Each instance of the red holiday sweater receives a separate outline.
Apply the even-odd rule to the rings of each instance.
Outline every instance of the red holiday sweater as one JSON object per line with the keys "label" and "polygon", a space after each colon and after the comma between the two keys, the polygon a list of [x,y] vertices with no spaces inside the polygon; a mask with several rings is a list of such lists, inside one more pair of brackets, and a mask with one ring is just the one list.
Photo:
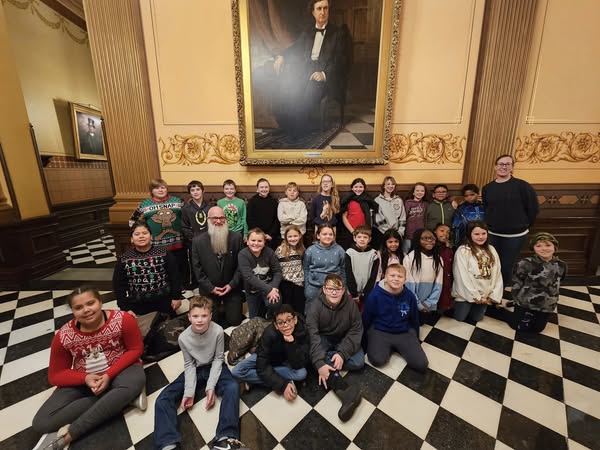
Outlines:
{"label": "red holiday sweater", "polygon": [[83,332],[77,328],[75,318],[62,326],[52,341],[48,377],[51,384],[60,387],[83,385],[87,374],[91,373],[100,374],[106,373],[111,380],[123,370],[133,364],[140,364],[140,357],[143,351],[143,342],[140,330],[135,319],[129,314],[122,311],[106,310],[107,318],[105,323],[100,329],[93,332]]}

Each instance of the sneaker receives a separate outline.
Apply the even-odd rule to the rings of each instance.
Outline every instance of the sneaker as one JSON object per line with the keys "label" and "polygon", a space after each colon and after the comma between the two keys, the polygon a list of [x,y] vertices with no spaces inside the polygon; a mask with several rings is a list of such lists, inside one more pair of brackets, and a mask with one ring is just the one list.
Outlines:
{"label": "sneaker", "polygon": [[130,404],[135,407],[144,412],[147,408],[147,401],[146,388],[145,385],[140,393]]}
{"label": "sneaker", "polygon": [[245,446],[242,442],[236,439],[232,438],[224,438],[213,444],[212,450],[250,450],[250,448]]}
{"label": "sneaker", "polygon": [[41,436],[41,438],[33,449],[34,450],[42,450],[46,448],[50,444],[58,439],[58,435],[56,431],[51,433],[47,433]]}

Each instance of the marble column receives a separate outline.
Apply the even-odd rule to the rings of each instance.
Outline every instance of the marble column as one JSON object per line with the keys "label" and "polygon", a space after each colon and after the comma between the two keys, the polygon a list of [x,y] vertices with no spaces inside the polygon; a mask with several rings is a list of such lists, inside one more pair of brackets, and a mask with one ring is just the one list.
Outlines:
{"label": "marble column", "polygon": [[478,65],[472,116],[467,145],[468,151],[464,169],[463,182],[476,183],[481,187],[493,178],[493,165],[497,156],[504,153],[511,153],[514,147],[521,101],[525,85],[537,0],[506,1],[502,0],[486,0],[481,46]]}

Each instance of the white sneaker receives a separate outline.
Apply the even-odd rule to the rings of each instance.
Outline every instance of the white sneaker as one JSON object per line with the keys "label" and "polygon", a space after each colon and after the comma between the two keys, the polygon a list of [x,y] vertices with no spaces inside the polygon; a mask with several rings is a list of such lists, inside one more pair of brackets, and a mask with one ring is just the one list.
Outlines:
{"label": "white sneaker", "polygon": [[33,449],[34,450],[41,450],[45,448],[53,442],[57,440],[58,436],[57,432],[53,432],[51,433],[47,433],[41,436],[41,438]]}
{"label": "white sneaker", "polygon": [[213,444],[212,450],[250,450],[250,448],[245,446],[242,442],[236,439],[232,438],[224,438]]}
{"label": "white sneaker", "polygon": [[141,411],[145,411],[147,408],[147,401],[146,388],[145,385],[140,393],[130,404],[135,407],[141,410]]}

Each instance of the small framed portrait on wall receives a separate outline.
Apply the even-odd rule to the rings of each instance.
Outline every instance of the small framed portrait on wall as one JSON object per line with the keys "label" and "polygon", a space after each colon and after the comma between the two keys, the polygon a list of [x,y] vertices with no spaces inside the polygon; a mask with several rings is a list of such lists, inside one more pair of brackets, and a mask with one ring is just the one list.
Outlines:
{"label": "small framed portrait on wall", "polygon": [[70,103],[74,137],[76,159],[107,160],[106,151],[106,146],[104,140],[104,125],[101,113],[100,111],[77,103]]}

